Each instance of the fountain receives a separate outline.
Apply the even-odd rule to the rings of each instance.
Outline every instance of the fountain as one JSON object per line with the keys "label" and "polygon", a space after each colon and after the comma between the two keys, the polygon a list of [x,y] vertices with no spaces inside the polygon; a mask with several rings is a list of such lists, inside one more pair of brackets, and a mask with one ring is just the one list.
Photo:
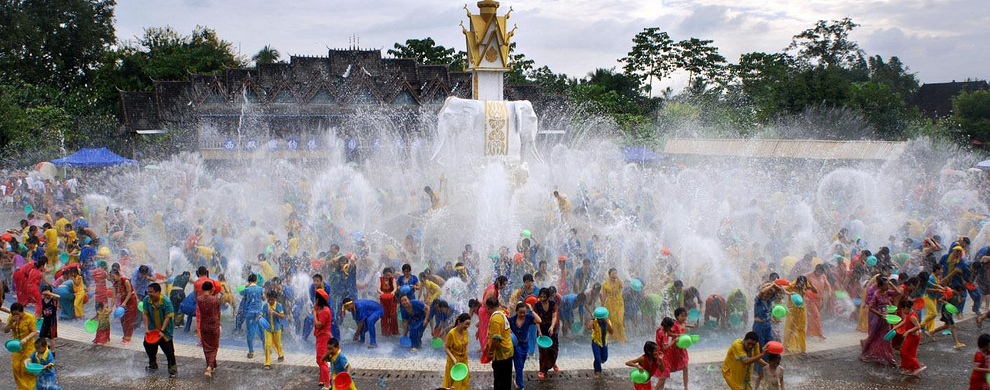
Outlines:
{"label": "fountain", "polygon": [[[697,159],[681,163],[639,164],[625,162],[615,140],[590,136],[555,146],[542,157],[535,144],[538,120],[529,102],[503,100],[503,76],[508,69],[508,48],[515,29],[507,27],[511,11],[499,16],[497,1],[482,0],[479,15],[468,12],[469,28],[464,28],[473,99],[446,98],[435,123],[420,123],[404,138],[391,130],[389,120],[370,114],[360,118],[362,125],[382,135],[384,147],[371,149],[361,163],[347,162],[340,134],[324,127],[322,143],[330,150],[320,159],[286,160],[261,147],[251,159],[211,165],[195,154],[181,154],[156,163],[157,170],[126,171],[91,179],[93,193],[84,197],[92,227],[102,228],[110,210],[118,207],[129,214],[128,228],[106,241],[114,249],[129,248],[159,269],[174,273],[192,269],[197,261],[182,254],[181,243],[200,224],[206,228],[200,241],[214,250],[231,285],[241,284],[248,272],[262,272],[259,253],[304,301],[314,262],[334,243],[355,256],[360,299],[377,297],[374,284],[381,269],[410,263],[416,273],[463,260],[472,277],[447,283],[441,296],[464,310],[468,298],[479,297],[494,275],[497,262],[510,261],[523,229],[531,231],[541,247],[532,263],[514,263],[509,286],[519,286],[523,274],[548,266],[536,276],[542,286],[554,283],[560,277],[556,259],[565,255],[571,276],[583,257],[592,260],[591,281],[601,282],[612,267],[623,280],[642,280],[643,290],[629,296],[641,302],[627,322],[631,340],[652,339],[657,320],[672,313],[646,304],[647,297],[664,298],[669,281],[679,280],[702,291],[702,297],[742,289],[750,303],[754,287],[771,270],[786,274],[794,264],[784,259],[809,255],[828,262],[833,256],[835,236],[842,227],[861,243],[843,248],[891,246],[891,253],[911,252],[899,243],[929,234],[973,234],[975,245],[986,245],[987,230],[983,228],[987,207],[974,172],[963,171],[973,156],[920,139],[907,142],[903,154],[890,160],[868,159],[840,161],[829,157],[760,158],[743,146],[727,158]],[[586,337],[562,345],[561,356],[587,357]],[[308,351],[313,347],[293,328],[285,338],[288,350]],[[380,349],[364,351],[348,345],[356,356],[390,356],[395,341],[385,338]],[[704,340],[715,348],[749,324]],[[615,346],[619,356],[637,354],[638,342]],[[265,131],[250,121],[239,121],[238,134]],[[224,345],[241,345],[231,336],[224,336]],[[344,322],[346,339],[353,324],[349,317]],[[241,117],[253,108],[244,98]],[[289,262],[276,264],[284,253]]]}

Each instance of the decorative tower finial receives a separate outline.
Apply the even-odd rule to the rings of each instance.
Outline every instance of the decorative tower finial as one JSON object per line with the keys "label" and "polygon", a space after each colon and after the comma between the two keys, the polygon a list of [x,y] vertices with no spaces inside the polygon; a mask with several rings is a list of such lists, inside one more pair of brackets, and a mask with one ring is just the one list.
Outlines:
{"label": "decorative tower finial", "polygon": [[499,3],[493,0],[482,0],[477,3],[480,13],[474,15],[468,10],[470,31],[462,28],[466,38],[468,58],[467,70],[473,74],[473,99],[502,100],[503,92],[503,77],[505,73],[511,70],[509,64],[509,47],[513,32],[507,29],[507,23],[508,13],[502,17],[497,14]]}

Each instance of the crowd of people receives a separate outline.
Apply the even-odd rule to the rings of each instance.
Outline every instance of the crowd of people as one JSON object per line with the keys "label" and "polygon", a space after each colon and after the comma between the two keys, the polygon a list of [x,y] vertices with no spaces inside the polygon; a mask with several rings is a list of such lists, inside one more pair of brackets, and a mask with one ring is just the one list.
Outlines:
{"label": "crowd of people", "polygon": [[[966,347],[953,328],[964,314],[967,301],[979,325],[987,317],[985,294],[990,292],[990,247],[973,247],[972,227],[950,240],[906,224],[878,249],[851,235],[848,227],[839,229],[822,254],[810,249],[800,257],[781,256],[782,245],[753,246],[751,250],[780,261],[751,261],[737,267],[747,286],[702,293],[700,286],[689,286],[672,271],[684,262],[666,246],[648,268],[618,269],[608,258],[610,241],[569,227],[560,245],[543,244],[532,231],[522,231],[513,246],[491,247],[486,259],[468,243],[458,256],[446,257],[438,240],[423,240],[422,228],[412,225],[401,243],[379,248],[356,231],[348,232],[331,222],[319,226],[321,240],[331,242],[326,251],[314,251],[313,224],[285,204],[285,236],[263,231],[254,220],[240,226],[229,221],[185,223],[159,215],[144,220],[131,211],[108,207],[96,211],[100,226],[90,226],[94,214],[75,197],[16,198],[19,205],[36,199],[39,209],[27,208],[18,225],[0,236],[0,280],[14,302],[1,310],[10,314],[3,330],[11,335],[13,373],[19,389],[56,389],[55,364],[59,321],[90,320],[96,345],[111,342],[111,322],[120,322],[121,343],[130,344],[136,328],[142,330],[149,371],[159,370],[158,350],[166,356],[168,376],[178,375],[174,344],[177,327],[194,334],[205,356],[205,377],[216,373],[222,323],[233,324],[233,332],[244,337],[248,359],[254,359],[256,342],[262,347],[264,370],[284,361],[283,336],[307,342],[312,334],[320,387],[342,382],[354,389],[343,348],[377,348],[380,341],[393,343],[415,355],[426,343],[443,351],[446,361],[442,388],[471,389],[469,367],[473,356],[493,367],[493,389],[525,388],[524,368],[533,356],[541,381],[558,371],[557,358],[562,341],[588,344],[589,367],[600,377],[613,343],[644,343],[642,355],[625,363],[644,375],[635,380],[636,389],[663,389],[669,377],[680,371],[682,385],[688,390],[691,335],[703,331],[746,333],[730,345],[721,370],[727,386],[734,390],[785,388],[781,355],[806,353],[808,336],[826,341],[825,322],[848,322],[864,333],[861,357],[865,362],[899,366],[905,375],[918,375],[926,368],[916,356],[922,337],[939,338],[945,330],[957,350]],[[139,239],[137,224],[161,224],[180,253],[163,266]],[[258,231],[263,243],[257,256],[237,265],[227,257],[234,230]],[[979,338],[971,389],[985,389],[990,335]],[[747,250],[724,224],[722,249],[743,257]],[[573,207],[564,194],[553,192],[564,219]],[[430,210],[443,207],[438,194],[426,187]],[[347,316],[355,322],[354,334],[340,334]]]}

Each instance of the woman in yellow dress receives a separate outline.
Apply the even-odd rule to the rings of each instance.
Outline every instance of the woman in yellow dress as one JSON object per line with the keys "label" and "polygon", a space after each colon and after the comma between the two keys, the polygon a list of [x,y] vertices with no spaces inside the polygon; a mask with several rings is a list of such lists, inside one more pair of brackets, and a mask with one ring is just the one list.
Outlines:
{"label": "woman in yellow dress", "polygon": [[624,322],[624,300],[622,295],[623,283],[618,277],[616,268],[611,268],[608,273],[608,279],[602,283],[602,289],[601,300],[602,304],[608,311],[612,320],[614,330],[613,339],[618,342],[626,342]]}
{"label": "woman in yellow dress", "polygon": [[784,345],[787,351],[803,353],[806,352],[806,310],[803,304],[800,306],[795,305],[793,295],[799,295],[803,301],[806,291],[818,292],[813,286],[809,284],[805,276],[801,274],[786,291],[792,296],[787,298],[788,309],[784,333]]}
{"label": "woman in yellow dress", "polygon": [[471,315],[467,313],[462,313],[457,317],[455,326],[447,334],[445,340],[445,352],[447,356],[446,361],[445,372],[442,387],[455,390],[470,390],[470,374],[460,381],[454,381],[451,377],[451,370],[454,365],[461,363],[468,365],[468,350],[469,334],[468,329],[471,324]]}
{"label": "woman in yellow dress", "polygon": [[86,289],[83,278],[80,274],[78,268],[70,268],[68,272],[71,272],[73,285],[72,286],[74,297],[74,314],[76,318],[80,318],[84,317],[84,305],[87,300]]}
{"label": "woman in yellow dress", "polygon": [[38,334],[35,317],[31,314],[24,311],[24,306],[20,303],[13,303],[10,308],[10,316],[6,325],[3,330],[11,333],[13,339],[19,339],[22,347],[20,351],[11,353],[12,371],[18,390],[31,390],[36,388],[36,378],[35,374],[28,373],[25,368],[25,362],[35,350],[34,343],[34,339]]}

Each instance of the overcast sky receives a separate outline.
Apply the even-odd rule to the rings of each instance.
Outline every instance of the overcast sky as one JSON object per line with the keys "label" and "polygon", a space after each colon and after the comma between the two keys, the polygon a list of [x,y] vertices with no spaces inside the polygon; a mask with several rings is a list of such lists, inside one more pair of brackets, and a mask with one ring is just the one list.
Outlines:
{"label": "overcast sky", "polygon": [[[629,51],[632,37],[645,27],[656,26],[669,32],[674,41],[691,37],[713,39],[725,57],[734,63],[740,54],[753,51],[779,51],[789,44],[792,36],[821,19],[837,19],[848,16],[861,25],[852,36],[869,55],[899,56],[924,83],[990,77],[990,0],[557,0],[502,0],[500,11],[515,8],[510,21],[520,26],[514,38],[520,51],[540,64],[572,76],[582,76],[598,67],[619,67],[617,60]],[[197,24],[215,28],[222,38],[232,42],[246,58],[268,43],[284,55],[326,55],[326,47],[348,47],[351,35],[357,35],[363,48],[390,48],[392,44],[410,38],[433,37],[439,44],[464,50],[464,39],[458,24],[466,19],[462,0],[291,0],[273,1],[247,0],[120,0],[116,10],[117,35],[122,39],[133,39],[146,27],[168,25],[188,35]],[[469,7],[477,13],[473,0]],[[675,89],[683,82],[674,80]]]}

